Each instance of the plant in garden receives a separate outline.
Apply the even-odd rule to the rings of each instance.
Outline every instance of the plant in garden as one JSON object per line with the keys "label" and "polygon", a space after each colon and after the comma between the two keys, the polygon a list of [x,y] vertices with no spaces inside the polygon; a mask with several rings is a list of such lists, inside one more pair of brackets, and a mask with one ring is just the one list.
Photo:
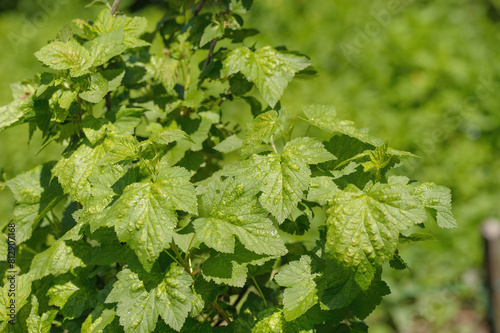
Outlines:
{"label": "plant in garden", "polygon": [[[1,242],[2,270],[5,284],[0,293],[2,330],[25,332],[65,331],[70,332],[339,332],[368,330],[363,321],[390,291],[381,276],[384,261],[399,270],[407,267],[398,253],[398,245],[433,238],[414,229],[433,222],[444,228],[455,227],[449,189],[430,183],[416,183],[403,176],[390,176],[389,171],[413,155],[389,147],[384,141],[356,128],[352,122],[338,119],[332,106],[306,105],[298,118],[288,114],[278,101],[293,76],[311,73],[310,58],[288,49],[250,46],[244,41],[258,31],[244,28],[242,16],[252,4],[249,0],[203,1],[192,2],[170,1],[170,10],[152,32],[146,32],[146,19],[115,14],[116,6],[103,9],[92,23],[76,19],[77,33],[68,25],[35,55],[50,70],[13,86],[14,102],[0,109],[0,130],[28,122],[30,137],[38,128],[43,135],[42,149],[51,143],[61,143],[67,148],[59,161],[48,162],[5,182],[17,199],[12,220],[3,228],[7,236],[15,239],[15,246]],[[249,104],[238,112],[251,112],[253,119],[247,126],[225,115],[235,99]],[[163,52],[153,52],[160,42]]]}

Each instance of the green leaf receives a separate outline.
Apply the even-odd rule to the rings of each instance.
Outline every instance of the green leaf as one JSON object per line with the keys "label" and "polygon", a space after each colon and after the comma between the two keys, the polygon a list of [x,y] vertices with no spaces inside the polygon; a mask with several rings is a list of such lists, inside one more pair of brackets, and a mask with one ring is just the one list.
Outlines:
{"label": "green leaf", "polygon": [[432,183],[424,183],[417,186],[415,186],[414,193],[422,202],[425,207],[430,211],[433,218],[441,228],[453,228],[458,226],[451,210],[451,190],[443,186],[439,186]]}
{"label": "green leaf", "polygon": [[238,149],[242,147],[243,141],[240,139],[235,135],[232,135],[226,138],[214,147],[214,149],[220,152],[225,153],[229,153]]}
{"label": "green leaf", "polygon": [[316,202],[322,205],[326,204],[328,201],[332,200],[336,193],[340,191],[336,184],[334,182],[332,177],[324,176],[317,177],[311,178],[309,190],[307,200],[310,201]]}
{"label": "green leaf", "polygon": [[179,71],[181,63],[180,61],[172,58],[168,58],[156,56],[151,56],[150,63],[146,65],[146,69],[156,80],[160,81],[165,89],[168,93],[173,95],[175,92],[174,88],[178,81],[179,75]]}
{"label": "green leaf", "polygon": [[356,282],[354,278],[354,273],[350,270],[344,268],[336,262],[332,260],[328,260],[325,264],[325,268],[321,277],[318,283],[319,284],[318,289],[320,289],[321,304],[333,310],[336,309],[340,309],[345,307],[352,303],[355,298],[359,295],[362,290]]}
{"label": "green leaf", "polygon": [[77,91],[64,91],[59,98],[58,103],[61,108],[67,110],[71,105],[76,98],[76,97],[78,93]]}
{"label": "green leaf", "polygon": [[145,333],[153,331],[157,323],[159,315],[163,318],[164,322],[175,330],[180,331],[192,307],[193,295],[191,287],[193,280],[182,268],[173,263],[168,270],[162,282],[154,288],[148,291],[145,287],[143,282],[136,273],[134,273],[127,268],[124,269],[117,274],[118,281],[113,285],[113,289],[106,299],[106,303],[117,302],[117,313],[120,318],[120,323],[128,333]]}
{"label": "green leaf", "polygon": [[402,244],[409,244],[421,241],[436,240],[436,238],[430,234],[422,233],[413,233],[409,235],[408,236],[400,234],[399,238],[399,242]]}
{"label": "green leaf", "polygon": [[234,250],[234,254],[220,253],[207,259],[203,264],[202,271],[204,278],[209,281],[213,281],[219,284],[223,283],[232,286],[239,287],[243,287],[246,283],[248,271],[248,265],[261,265],[273,258],[266,255],[257,254],[246,249],[238,242]]}
{"label": "green leaf", "polygon": [[283,156],[293,159],[299,160],[307,164],[318,164],[335,159],[337,158],[325,149],[322,143],[313,138],[305,137],[301,138],[297,138],[291,141],[286,144],[284,149]]}
{"label": "green leaf", "polygon": [[66,274],[58,276],[53,282],[52,285],[48,290],[46,294],[49,298],[49,305],[54,305],[60,308],[60,313],[66,318],[71,319],[80,317],[85,310],[93,308],[97,305],[97,296],[98,292],[95,288],[93,283],[89,281],[72,274]]}
{"label": "green leaf", "polygon": [[108,69],[104,70],[98,70],[98,71],[108,82],[108,92],[116,90],[120,85],[125,75],[125,70],[123,69]]}
{"label": "green leaf", "polygon": [[182,210],[192,214],[196,214],[198,210],[197,207],[197,199],[195,195],[195,189],[190,181],[191,173],[182,167],[169,167],[160,163],[161,167],[160,171],[156,177],[156,183],[161,187],[164,192],[167,207],[173,210]]}
{"label": "green leaf", "polygon": [[98,72],[90,75],[90,85],[89,89],[80,93],[79,96],[83,99],[94,104],[100,102],[105,96],[109,89],[109,85],[107,80]]}
{"label": "green leaf", "polygon": [[22,119],[25,114],[25,110],[22,106],[26,103],[21,100],[16,100],[5,106],[0,106],[0,131],[16,125],[21,122]]}
{"label": "green leaf", "polygon": [[275,308],[266,308],[261,314],[264,318],[257,322],[253,328],[251,332],[254,333],[282,333],[284,332],[283,328],[284,324],[283,313]]}
{"label": "green leaf", "polygon": [[74,150],[65,154],[58,162],[52,170],[53,174],[57,176],[65,193],[69,194],[73,200],[84,204],[92,197],[91,184],[88,179],[93,174],[99,173],[104,167],[99,167],[98,163],[109,148],[109,142],[104,142],[98,146],[92,147],[88,142],[84,142]]}
{"label": "green leaf", "polygon": [[32,260],[29,272],[27,273],[32,281],[42,278],[51,274],[55,276],[65,273],[77,267],[85,267],[88,258],[84,257],[90,253],[90,245],[87,243],[83,243],[79,242],[69,246],[69,241],[65,240],[70,238],[70,233],[68,232],[65,236],[61,238],[47,249],[44,251],[36,255]]}
{"label": "green leaf", "polygon": [[310,223],[309,218],[307,215],[303,214],[294,219],[285,219],[285,221],[278,227],[282,230],[290,234],[295,235],[304,235],[304,234],[310,227]]}
{"label": "green leaf", "polygon": [[95,118],[91,115],[87,115],[81,122],[81,127],[85,135],[92,145],[96,144],[103,138],[105,134],[107,129],[107,125],[108,121],[103,118]]}
{"label": "green leaf", "polygon": [[118,134],[129,135],[134,134],[136,128],[141,121],[143,110],[138,108],[128,108],[122,105],[120,108],[114,108],[111,112],[107,112],[106,117],[109,121],[113,123],[111,129]]}
{"label": "green leaf", "polygon": [[206,26],[206,27],[201,38],[199,46],[202,47],[211,41],[211,40],[222,37],[224,34],[224,25],[219,22],[215,21],[210,24],[210,25]]}
{"label": "green leaf", "polygon": [[16,224],[16,244],[20,244],[31,238],[32,233],[38,224],[57,203],[63,198],[64,194],[60,185],[56,180],[52,179],[51,169],[55,163],[47,163],[36,167],[30,171],[22,174],[8,181],[7,185],[13,193],[16,200],[16,205],[14,209],[12,222]]}
{"label": "green leaf", "polygon": [[94,39],[87,44],[86,45],[90,52],[93,61],[92,65],[96,67],[102,65],[106,63],[112,58],[124,52],[127,48],[124,43],[124,33],[123,29],[119,29],[111,32],[105,33]]}
{"label": "green leaf", "polygon": [[299,261],[294,261],[282,267],[275,277],[276,282],[281,286],[285,287],[283,303],[284,305],[284,316],[287,321],[293,320],[304,314],[308,310],[318,302],[317,287],[314,280],[319,274],[311,274],[311,258],[308,256],[302,256]]}
{"label": "green leaf", "polygon": [[261,192],[263,192],[259,199],[262,206],[270,212],[277,219],[279,223],[283,222],[302,199],[303,193],[309,186],[311,173],[308,164],[315,164],[336,158],[325,149],[323,145],[315,139],[309,138],[298,138],[289,142],[285,145],[283,153],[279,155],[272,153],[266,156],[255,155],[246,163],[251,166],[244,177],[255,177],[262,180]]}
{"label": "green leaf", "polygon": [[250,124],[243,143],[242,154],[246,156],[252,153],[262,142],[269,143],[273,140],[273,136],[278,137],[287,132],[287,126],[288,118],[283,111],[278,115],[277,111],[272,110],[257,116]]}
{"label": "green leaf", "polygon": [[167,208],[166,193],[159,184],[147,183],[135,183],[126,187],[122,194],[110,207],[106,209],[100,221],[91,222],[91,226],[94,228],[101,226],[114,227],[117,235],[121,242],[126,242],[133,249],[146,270],[149,271],[161,252],[168,247],[173,235],[173,230],[177,225],[177,217],[174,211]]}
{"label": "green leaf", "polygon": [[87,318],[82,325],[81,333],[99,333],[103,331],[103,329],[107,327],[114,319],[116,315],[115,311],[110,309],[105,309],[100,303],[93,312],[89,314]]}
{"label": "green leaf", "polygon": [[98,15],[98,17],[95,21],[92,26],[89,26],[92,37],[100,36],[121,29],[124,33],[124,45],[128,48],[140,47],[149,45],[150,44],[138,38],[147,27],[147,20],[143,17],[128,17],[121,15],[112,16],[109,9],[103,9]]}
{"label": "green leaf", "polygon": [[382,139],[371,137],[366,129],[362,130],[357,129],[352,121],[340,120],[336,117],[336,112],[334,106],[320,105],[307,105],[303,107],[303,111],[309,120],[309,123],[318,127],[330,133],[341,133],[357,139],[362,142],[370,144],[376,147],[385,143]]}
{"label": "green leaf", "polygon": [[193,224],[200,240],[208,246],[225,253],[234,253],[235,247],[235,236],[249,250],[258,254],[279,255],[284,255],[287,251],[275,228],[266,216],[266,212],[258,205],[255,196],[259,189],[248,183],[238,183],[231,177],[222,182],[216,179],[210,183],[202,198],[202,206],[207,217],[196,219]]}
{"label": "green leaf", "polygon": [[[14,298],[16,312],[16,317],[20,318],[19,313],[19,309],[22,309],[25,304],[27,304],[32,291],[32,282],[31,278],[28,274],[18,275],[14,273],[9,273],[4,275],[6,281],[3,287],[4,288],[0,288],[0,321],[5,323],[9,320],[12,319],[9,307],[11,307],[12,302]],[[12,292],[11,287],[14,283],[15,294],[15,298],[12,297]]]}
{"label": "green leaf", "polygon": [[345,189],[335,195],[328,210],[326,251],[345,266],[356,271],[355,280],[363,289],[367,289],[374,276],[376,267],[381,266],[384,261],[392,257],[396,249],[400,232],[414,225],[424,222],[426,218],[425,210],[417,198],[412,195],[410,186],[396,179],[390,178],[388,184],[377,183],[373,184],[369,183],[363,191],[349,184]]}
{"label": "green leaf", "polygon": [[[257,322],[250,332],[255,333],[314,333],[314,325],[325,321],[324,317],[328,318],[329,312],[317,310],[313,315],[306,314],[292,321],[287,321],[284,315],[284,311],[273,307],[269,307],[260,312],[257,316]],[[312,310],[317,308],[313,308]]]}
{"label": "green leaf", "polygon": [[107,137],[111,138],[114,145],[106,154],[100,162],[101,163],[109,163],[113,164],[121,162],[125,164],[131,162],[131,161],[140,157],[139,150],[139,142],[135,136],[125,135],[118,135],[114,134]]}
{"label": "green leaf", "polygon": [[119,240],[128,244],[135,252],[145,269],[149,271],[161,252],[168,247],[172,239],[177,223],[177,215],[175,210],[184,210],[190,212],[196,212],[196,198],[194,194],[194,188],[189,181],[190,175],[188,171],[179,167],[169,168],[164,166],[154,182],[133,183],[125,188],[122,195],[109,207],[105,210],[100,220],[92,221],[90,225],[94,228],[102,226],[114,227]]}
{"label": "green leaf", "polygon": [[214,123],[218,123],[220,119],[219,115],[213,112],[201,112],[197,114],[200,116],[201,120],[197,129],[194,133],[191,134],[189,139],[179,140],[173,148],[168,150],[163,159],[164,163],[172,166],[178,163],[184,156],[187,151],[199,151],[203,149],[203,144],[207,138],[209,134],[211,128]]}
{"label": "green leaf", "polygon": [[225,61],[222,73],[223,77],[240,72],[251,82],[255,84],[266,102],[273,108],[282,95],[287,85],[293,78],[295,73],[311,65],[307,58],[293,55],[285,55],[268,46],[266,46],[254,52],[245,47],[240,47],[231,51]]}
{"label": "green leaf", "polygon": [[71,39],[73,38],[73,33],[70,25],[68,24],[67,24],[57,33],[56,38],[56,40],[62,42],[67,42]]}
{"label": "green leaf", "polygon": [[153,133],[148,140],[158,145],[167,145],[173,142],[181,140],[189,140],[189,138],[187,134],[183,131],[179,129],[169,129]]}
{"label": "green leaf", "polygon": [[385,282],[380,279],[380,273],[371,284],[368,289],[362,292],[356,298],[351,305],[353,312],[359,319],[363,320],[374,310],[376,306],[380,304],[383,296],[390,294],[390,289]]}
{"label": "green leaf", "polygon": [[408,266],[404,260],[397,254],[394,254],[393,258],[389,260],[390,267],[391,267],[397,270],[403,270],[408,268]]}
{"label": "green leaf", "polygon": [[42,314],[42,316],[39,316],[38,311],[39,305],[37,297],[33,294],[31,305],[31,311],[27,321],[28,328],[29,332],[46,333],[50,332],[52,326],[52,322],[57,314],[57,310],[50,310]]}
{"label": "green leaf", "polygon": [[56,70],[70,70],[70,76],[77,77],[87,73],[92,65],[92,58],[88,50],[78,43],[74,38],[65,43],[57,41],[51,43],[43,47],[42,49],[35,53],[36,58],[49,67]]}
{"label": "green leaf", "polygon": [[241,73],[237,73],[237,74],[232,75],[229,80],[230,87],[231,91],[232,94],[236,96],[241,96],[250,91],[254,85],[254,84],[248,81]]}

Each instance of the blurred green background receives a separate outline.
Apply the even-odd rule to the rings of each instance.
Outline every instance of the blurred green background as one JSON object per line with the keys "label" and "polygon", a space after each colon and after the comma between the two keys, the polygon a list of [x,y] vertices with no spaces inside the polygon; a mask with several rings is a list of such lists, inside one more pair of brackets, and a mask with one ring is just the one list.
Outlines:
{"label": "blurred green background", "polygon": [[[400,252],[412,270],[395,271],[388,267],[383,272],[393,292],[367,320],[371,332],[487,332],[486,319],[487,303],[484,282],[482,245],[479,230],[480,223],[488,217],[500,218],[500,85],[500,1],[472,0],[445,0],[437,1],[415,0],[337,0],[254,0],[253,11],[245,18],[248,25],[262,31],[253,41],[259,45],[285,46],[309,55],[318,73],[313,79],[292,81],[281,102],[290,112],[299,113],[301,105],[309,103],[334,104],[340,116],[354,121],[361,127],[368,127],[373,135],[389,140],[390,146],[417,154],[422,158],[408,161],[397,172],[417,180],[434,182],[452,188],[454,212],[460,227],[453,230],[440,230],[429,225],[427,230],[439,240],[401,247]],[[29,77],[42,69],[32,54],[55,35],[68,20],[76,18],[91,19],[97,9],[82,9],[90,1],[78,0],[22,0],[17,2],[0,0],[0,105],[10,102],[9,83]],[[57,158],[61,151],[61,147],[54,146],[37,155],[39,140],[36,134],[28,146],[26,127],[0,132],[0,163],[9,178],[44,161]],[[148,16],[151,29],[164,12],[163,1],[123,0],[120,7],[139,10],[134,14]],[[0,222],[8,221],[12,203],[10,192],[0,192]]]}

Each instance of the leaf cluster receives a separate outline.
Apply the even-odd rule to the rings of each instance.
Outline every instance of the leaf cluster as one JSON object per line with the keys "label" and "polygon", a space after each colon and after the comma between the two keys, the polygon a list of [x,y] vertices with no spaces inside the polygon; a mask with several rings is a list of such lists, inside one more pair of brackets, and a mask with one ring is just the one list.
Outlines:
{"label": "leaf cluster", "polygon": [[[75,19],[76,32],[68,25],[35,55],[48,70],[15,86],[13,103],[0,108],[0,130],[28,122],[31,136],[38,129],[44,135],[40,150],[53,142],[67,147],[60,160],[46,163],[5,182],[17,200],[10,226],[15,225],[18,259],[14,264],[3,262],[3,271],[18,269],[16,297],[17,315],[12,319],[3,305],[0,314],[3,330],[93,332],[355,332],[367,330],[363,321],[390,291],[381,279],[382,265],[388,260],[396,269],[407,266],[398,254],[398,244],[429,238],[410,231],[431,222],[446,228],[455,227],[449,189],[430,183],[418,183],[387,173],[412,155],[389,147],[386,142],[356,128],[352,122],[339,119],[332,106],[304,105],[302,117],[292,117],[279,102],[284,90],[296,74],[310,71],[311,62],[305,55],[267,46],[258,49],[245,41],[258,31],[243,28],[243,17],[252,1],[234,0],[171,5],[171,9],[152,32],[145,32],[147,20],[102,10],[93,23]],[[238,99],[247,103],[254,119],[247,125],[224,120],[226,105]],[[0,294],[0,303],[10,303],[8,280]],[[162,42],[162,53],[155,54],[151,45]],[[309,126],[306,133],[298,133],[299,125]],[[6,243],[2,243],[0,250],[7,257]]]}

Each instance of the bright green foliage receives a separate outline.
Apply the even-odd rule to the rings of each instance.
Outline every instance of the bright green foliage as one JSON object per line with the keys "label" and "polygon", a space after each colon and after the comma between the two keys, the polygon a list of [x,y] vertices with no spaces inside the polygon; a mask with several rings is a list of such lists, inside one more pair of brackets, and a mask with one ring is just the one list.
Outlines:
{"label": "bright green foliage", "polygon": [[325,150],[322,144],[314,139],[310,138],[298,138],[289,142],[285,145],[283,153],[280,155],[272,153],[265,157],[255,156],[251,160],[258,170],[256,174],[249,174],[248,176],[261,178],[262,182],[261,190],[263,193],[259,200],[262,206],[272,213],[279,223],[282,223],[287,216],[291,213],[303,196],[303,191],[309,187],[311,171],[308,164],[316,164],[328,161],[334,158],[332,154]]}
{"label": "bright green foliage", "polygon": [[90,246],[83,243],[79,243],[78,246],[70,246],[64,238],[60,238],[57,242],[44,251],[36,255],[33,259],[28,274],[32,280],[40,279],[51,274],[53,275],[57,275],[65,273],[77,267],[85,267],[85,261],[80,257],[83,253],[88,257],[88,253],[84,253],[89,250]]}
{"label": "bright green foliage", "polygon": [[266,112],[259,115],[253,120],[248,129],[243,145],[242,153],[247,155],[253,152],[262,142],[267,143],[273,143],[273,136],[278,137],[287,132],[286,125],[286,118],[283,111],[279,116],[276,111],[272,110],[267,112]]}
{"label": "bright green foliage", "polygon": [[27,321],[28,330],[31,332],[47,333],[51,331],[52,322],[57,314],[57,310],[50,310],[44,313],[40,317],[38,313],[39,305],[36,296],[33,296],[31,306],[31,311]]}
{"label": "bright green foliage", "polygon": [[90,76],[90,86],[88,90],[84,91],[79,95],[82,99],[92,103],[97,103],[103,99],[109,88],[108,82],[106,80],[100,73],[95,73]]}
{"label": "bright green foliage", "polygon": [[214,149],[222,153],[228,153],[236,150],[242,147],[243,141],[236,136],[237,135],[233,135],[228,137],[214,147]]}
{"label": "bright green foliage", "polygon": [[311,64],[306,57],[282,53],[268,46],[255,51],[245,47],[241,47],[232,51],[224,62],[224,66],[223,75],[228,76],[240,72],[250,81],[254,83],[267,103],[273,108],[279,100],[288,84],[293,78],[296,73],[306,68]]}
{"label": "bright green foliage", "polygon": [[235,253],[235,236],[249,250],[259,254],[282,255],[287,252],[284,245],[271,221],[266,217],[266,213],[258,204],[255,198],[258,188],[248,183],[237,183],[233,178],[229,178],[224,181],[213,180],[202,197],[202,205],[207,217],[201,217],[193,222],[194,228],[199,235],[199,239],[208,246],[224,253]]}
{"label": "bright green foliage", "polygon": [[415,187],[414,194],[415,196],[419,197],[423,204],[433,217],[441,228],[452,228],[457,226],[451,210],[451,194],[449,189],[445,187],[436,185],[433,183],[425,183]]}
{"label": "bright green foliage", "polygon": [[284,316],[287,321],[293,320],[304,314],[308,310],[318,302],[318,296],[316,293],[316,284],[314,280],[317,274],[313,274],[310,272],[311,268],[311,259],[307,256],[303,256],[299,261],[295,261],[283,267],[275,277],[276,282],[281,286],[287,287],[284,292]]}
{"label": "bright green foliage", "polygon": [[222,283],[233,286],[239,287],[243,287],[247,279],[248,267],[250,265],[261,265],[273,258],[264,254],[258,254],[248,250],[238,242],[233,253],[229,254],[225,253],[221,253],[206,260],[202,268],[203,275],[208,281],[212,280],[217,283],[221,284]]}
{"label": "bright green foliage", "polygon": [[93,221],[90,225],[114,227],[119,240],[127,243],[133,249],[146,270],[150,270],[162,250],[169,246],[173,235],[173,230],[177,225],[177,218],[175,210],[183,210],[187,212],[196,212],[196,199],[194,195],[194,188],[189,181],[189,173],[184,169],[177,167],[171,168],[164,166],[154,182],[134,183],[126,187],[120,197],[110,206],[104,212],[100,221]]}
{"label": "bright green foliage", "polygon": [[[410,182],[408,178],[388,175],[390,170],[414,155],[396,150],[356,128],[352,122],[337,119],[333,107],[313,105],[304,107],[305,118],[291,116],[279,102],[285,88],[298,72],[302,77],[312,72],[308,57],[268,46],[256,49],[245,39],[258,31],[243,28],[243,16],[252,3],[247,0],[224,1],[184,3],[169,1],[169,11],[152,32],[145,32],[147,21],[103,10],[92,23],[76,19],[77,35],[67,26],[35,56],[52,71],[13,86],[14,102],[0,109],[0,130],[28,122],[30,135],[39,130],[42,136],[41,150],[50,143],[63,145],[66,149],[58,161],[46,163],[7,181],[1,174],[0,187],[9,187],[16,201],[12,221],[3,228],[7,235],[15,225],[17,258],[10,268],[21,272],[16,277],[16,331],[147,332],[334,332],[366,330],[364,320],[390,291],[380,275],[385,261],[398,270],[408,268],[397,250],[400,244],[432,239],[429,235],[404,230],[434,222],[446,228],[455,226],[449,189],[430,183]],[[6,283],[0,291],[0,317],[2,328],[8,321],[10,275],[5,272]],[[229,117],[231,100],[245,101],[249,106],[237,110],[252,119],[246,127]],[[3,261],[14,247],[4,242],[0,247]],[[323,130],[321,137],[307,136],[312,125]],[[269,106],[263,110],[261,97]]]}
{"label": "bright green foliage", "polygon": [[304,113],[309,120],[309,123],[331,133],[341,133],[355,138],[364,143],[370,144],[374,146],[378,146],[384,143],[384,141],[380,139],[371,137],[368,134],[368,130],[361,130],[357,129],[352,121],[342,120],[337,118],[335,109],[333,106],[315,105],[308,105],[303,108]]}
{"label": "bright green foliage", "polygon": [[92,58],[88,50],[73,39],[72,39],[65,43],[56,41],[44,47],[35,54],[38,59],[46,65],[55,70],[70,70],[70,75],[76,77],[89,73],[89,70],[92,65]]}
{"label": "bright green foliage", "polygon": [[97,308],[90,314],[82,325],[82,333],[95,333],[100,332],[114,320],[116,315],[115,311],[107,309],[103,309],[102,305],[100,308]]}
{"label": "bright green foliage", "polygon": [[7,185],[13,193],[16,200],[16,205],[13,214],[13,218],[12,222],[16,223],[16,228],[19,236],[16,238],[17,245],[31,238],[32,233],[38,224],[44,219],[46,214],[63,198],[64,194],[56,179],[51,179],[50,169],[53,165],[53,163],[41,165],[30,171],[20,175],[13,179],[8,181]]}
{"label": "bright green foliage", "polygon": [[158,314],[171,327],[179,331],[188,315],[192,306],[193,295],[191,289],[192,279],[182,268],[173,264],[168,270],[163,280],[155,287],[148,291],[138,276],[126,268],[117,275],[118,280],[114,285],[113,289],[106,299],[107,303],[114,302],[118,303],[117,308],[117,313],[120,317],[120,324],[124,327],[127,332],[150,332],[154,330],[158,319]]}
{"label": "bright green foliage", "polygon": [[332,203],[327,213],[329,217],[326,223],[328,227],[326,249],[332,256],[356,271],[356,280],[363,289],[367,289],[374,276],[376,268],[393,255],[396,249],[400,232],[412,226],[426,221],[426,214],[423,206],[416,196],[411,195],[411,187],[407,186],[405,182],[399,182],[393,178],[386,184],[375,184],[369,183],[362,191],[351,184],[333,197]]}

